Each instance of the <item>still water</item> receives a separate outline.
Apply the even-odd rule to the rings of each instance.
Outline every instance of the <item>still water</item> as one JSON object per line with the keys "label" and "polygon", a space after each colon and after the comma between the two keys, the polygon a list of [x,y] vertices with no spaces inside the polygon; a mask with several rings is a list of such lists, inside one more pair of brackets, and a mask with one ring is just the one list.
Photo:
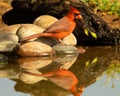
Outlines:
{"label": "still water", "polygon": [[119,92],[120,86],[120,47],[118,46],[106,46],[102,47],[98,46],[100,47],[88,47],[86,48],[86,52],[82,54],[62,55],[50,58],[48,57],[34,57],[18,58],[14,57],[10,58],[7,64],[5,63],[0,64],[0,96],[120,96],[120,90]]}

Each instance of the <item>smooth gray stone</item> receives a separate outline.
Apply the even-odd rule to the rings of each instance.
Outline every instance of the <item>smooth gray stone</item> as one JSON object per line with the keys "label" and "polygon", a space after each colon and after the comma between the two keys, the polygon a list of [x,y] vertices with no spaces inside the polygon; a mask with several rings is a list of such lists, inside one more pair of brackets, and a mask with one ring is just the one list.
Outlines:
{"label": "smooth gray stone", "polygon": [[78,54],[79,53],[76,47],[75,47],[71,45],[64,45],[58,44],[60,45],[53,46],[54,51],[55,49],[56,54],[60,55],[69,54],[67,55],[74,54]]}

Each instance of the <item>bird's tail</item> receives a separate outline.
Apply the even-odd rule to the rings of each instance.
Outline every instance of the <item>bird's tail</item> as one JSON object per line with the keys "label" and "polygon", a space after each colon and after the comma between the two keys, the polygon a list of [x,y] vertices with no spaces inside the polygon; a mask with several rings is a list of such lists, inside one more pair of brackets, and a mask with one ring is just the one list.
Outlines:
{"label": "bird's tail", "polygon": [[26,41],[34,38],[43,37],[41,36],[45,37],[49,37],[49,34],[47,33],[37,33],[39,34],[35,34],[21,39],[20,42]]}

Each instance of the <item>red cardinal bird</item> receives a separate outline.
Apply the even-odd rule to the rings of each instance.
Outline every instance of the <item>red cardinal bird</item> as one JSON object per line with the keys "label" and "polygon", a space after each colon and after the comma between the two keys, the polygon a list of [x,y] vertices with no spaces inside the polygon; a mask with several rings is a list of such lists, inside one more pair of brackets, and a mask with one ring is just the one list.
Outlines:
{"label": "red cardinal bird", "polygon": [[82,18],[82,17],[79,11],[73,7],[70,7],[71,10],[70,11],[66,16],[62,18],[58,21],[53,24],[47,28],[46,29],[43,33],[40,33],[29,36],[20,40],[21,41],[25,41],[33,38],[42,37],[40,36],[46,37],[50,37],[58,39],[60,42],[61,40],[61,39],[67,36],[71,33],[72,33],[75,28],[76,24],[76,21],[75,23],[74,19],[78,19],[81,20]]}
{"label": "red cardinal bird", "polygon": [[25,71],[24,72],[24,73],[29,74],[35,76],[37,76],[42,77],[40,76],[48,78],[48,80],[52,81],[52,82],[61,87],[67,90],[73,94],[75,96],[81,96],[81,94],[82,94],[84,90],[84,86],[80,86],[78,89],[76,85],[78,84],[78,79],[77,78],[71,71],[63,69],[59,69],[57,70],[53,70],[55,71],[45,73],[43,74],[38,74]]}

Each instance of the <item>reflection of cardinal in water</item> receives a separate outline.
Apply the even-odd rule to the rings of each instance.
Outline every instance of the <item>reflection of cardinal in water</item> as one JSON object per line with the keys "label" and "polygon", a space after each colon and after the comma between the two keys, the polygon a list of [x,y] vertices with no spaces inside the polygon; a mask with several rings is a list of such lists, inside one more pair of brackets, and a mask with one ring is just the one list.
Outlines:
{"label": "reflection of cardinal in water", "polygon": [[25,41],[33,38],[42,37],[50,37],[55,38],[62,42],[61,39],[67,36],[71,33],[72,33],[75,28],[76,24],[77,23],[73,20],[76,19],[81,20],[82,18],[81,14],[80,13],[76,8],[70,7],[70,11],[65,17],[61,18],[61,19],[50,26],[42,33],[35,34],[24,38],[19,41]]}
{"label": "reflection of cardinal in water", "polygon": [[48,72],[43,74],[39,74],[27,72],[25,70],[25,73],[36,76],[42,76],[48,78],[48,80],[52,81],[53,82],[57,85],[69,91],[75,96],[79,96],[83,93],[84,87],[82,86],[81,85],[78,89],[76,85],[78,84],[78,79],[76,77],[71,71],[63,69],[58,69],[60,70],[51,71],[53,72]]}

